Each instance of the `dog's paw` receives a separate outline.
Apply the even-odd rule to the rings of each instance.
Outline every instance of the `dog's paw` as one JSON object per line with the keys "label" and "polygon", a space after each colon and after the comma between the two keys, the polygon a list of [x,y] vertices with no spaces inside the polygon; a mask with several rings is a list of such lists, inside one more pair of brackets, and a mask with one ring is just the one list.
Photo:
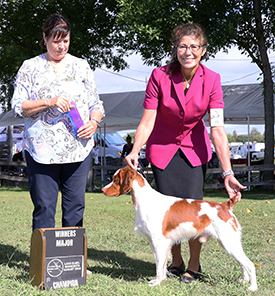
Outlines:
{"label": "dog's paw", "polygon": [[251,285],[248,287],[248,291],[249,290],[254,292],[258,290],[258,286],[256,285]]}
{"label": "dog's paw", "polygon": [[161,284],[161,282],[157,277],[156,279],[149,281],[149,285],[150,287],[157,286]]}
{"label": "dog's paw", "polygon": [[[256,291],[258,289],[257,284],[258,283],[252,283],[248,288],[248,290],[252,291]],[[239,282],[242,284],[246,284],[245,283],[249,282],[249,279],[245,279],[247,278],[243,279],[242,277],[242,280],[241,278]]]}
{"label": "dog's paw", "polygon": [[255,285],[251,285],[247,288],[251,291],[257,291],[258,287],[257,288],[257,284]]}

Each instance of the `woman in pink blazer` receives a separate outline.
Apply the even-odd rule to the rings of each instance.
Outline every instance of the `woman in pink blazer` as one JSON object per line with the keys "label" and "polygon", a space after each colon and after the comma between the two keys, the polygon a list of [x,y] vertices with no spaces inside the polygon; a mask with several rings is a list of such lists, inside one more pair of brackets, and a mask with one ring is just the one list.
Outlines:
{"label": "woman in pink blazer", "polygon": [[[144,112],[136,133],[134,145],[132,151],[125,160],[129,166],[136,168],[138,164],[138,154],[142,146],[147,142],[146,149],[146,156],[152,167],[158,191],[164,194],[185,198],[202,199],[207,162],[212,158],[211,144],[203,118],[207,111],[211,117],[211,138],[223,172],[225,187],[231,199],[236,195],[241,198],[240,190],[245,188],[236,180],[232,171],[230,161],[228,139],[223,124],[223,94],[220,79],[220,75],[203,66],[200,62],[206,55],[207,45],[207,40],[200,26],[196,24],[187,24],[176,27],[172,33],[172,41],[173,45],[171,61],[168,65],[154,69],[147,86],[144,104]],[[167,274],[179,276],[183,282],[189,283],[200,278],[200,257],[201,243],[197,240],[189,241],[190,259],[186,270],[182,257],[180,244],[172,247],[172,261]]]}

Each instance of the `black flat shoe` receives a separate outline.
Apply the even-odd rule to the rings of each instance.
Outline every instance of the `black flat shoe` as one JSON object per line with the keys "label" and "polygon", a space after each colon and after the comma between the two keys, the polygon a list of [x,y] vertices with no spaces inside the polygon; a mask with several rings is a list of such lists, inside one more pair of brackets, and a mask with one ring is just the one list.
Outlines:
{"label": "black flat shoe", "polygon": [[187,273],[192,277],[181,275],[181,276],[180,280],[185,283],[187,284],[192,282],[193,281],[200,280],[201,276],[201,266],[199,266],[199,268],[198,272],[194,272],[190,270],[186,270],[185,273]]}
{"label": "black flat shoe", "polygon": [[178,277],[179,277],[183,274],[185,269],[185,265],[183,261],[181,265],[179,266],[181,267],[172,266],[172,263],[167,269],[167,275],[169,278],[177,276]]}

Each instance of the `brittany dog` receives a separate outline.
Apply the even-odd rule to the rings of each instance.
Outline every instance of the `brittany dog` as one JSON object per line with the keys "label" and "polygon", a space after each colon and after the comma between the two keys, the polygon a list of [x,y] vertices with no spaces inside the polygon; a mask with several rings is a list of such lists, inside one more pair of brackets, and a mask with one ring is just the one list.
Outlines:
{"label": "brittany dog", "polygon": [[127,166],[121,169],[117,170],[111,183],[102,188],[103,193],[107,196],[120,196],[130,191],[135,211],[135,230],[139,235],[144,236],[148,239],[155,258],[156,266],[156,278],[148,283],[151,286],[156,286],[166,279],[166,266],[171,248],[174,244],[191,239],[198,238],[201,243],[207,242],[212,236],[218,240],[223,247],[232,257],[236,259],[242,269],[243,277],[240,282],[244,283],[250,281],[249,290],[256,291],[257,289],[255,266],[244,253],[241,242],[241,226],[232,211],[233,206],[237,201],[236,197],[224,203],[189,199],[183,199],[171,196],[164,195],[154,190],[140,173]]}

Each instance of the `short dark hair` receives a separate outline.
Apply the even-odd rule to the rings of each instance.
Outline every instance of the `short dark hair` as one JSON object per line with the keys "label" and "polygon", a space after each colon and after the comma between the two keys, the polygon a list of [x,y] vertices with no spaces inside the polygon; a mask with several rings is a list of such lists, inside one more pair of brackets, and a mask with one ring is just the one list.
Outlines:
{"label": "short dark hair", "polygon": [[129,135],[127,135],[126,140],[132,140],[132,137]]}
{"label": "short dark hair", "polygon": [[[171,58],[169,64],[168,69],[167,69],[170,74],[174,74],[175,72],[180,71],[180,66],[179,62],[177,58],[177,48],[182,37],[185,36],[194,36],[195,38],[200,40],[200,44],[203,48],[207,49],[207,46],[208,42],[205,34],[203,30],[199,24],[197,23],[188,23],[186,24],[180,25],[174,28],[171,35],[172,36],[171,41],[171,42],[173,46],[171,54]],[[201,61],[207,57],[207,50],[204,55],[201,57]]]}
{"label": "short dark hair", "polygon": [[[55,40],[56,36],[58,39],[66,37],[70,32],[70,26],[68,22],[63,16],[58,14],[54,14],[49,17],[45,22],[43,26],[43,34],[44,32],[46,38],[48,38],[53,37]],[[46,47],[44,43],[44,39],[42,38],[40,45],[41,48],[46,49]]]}

